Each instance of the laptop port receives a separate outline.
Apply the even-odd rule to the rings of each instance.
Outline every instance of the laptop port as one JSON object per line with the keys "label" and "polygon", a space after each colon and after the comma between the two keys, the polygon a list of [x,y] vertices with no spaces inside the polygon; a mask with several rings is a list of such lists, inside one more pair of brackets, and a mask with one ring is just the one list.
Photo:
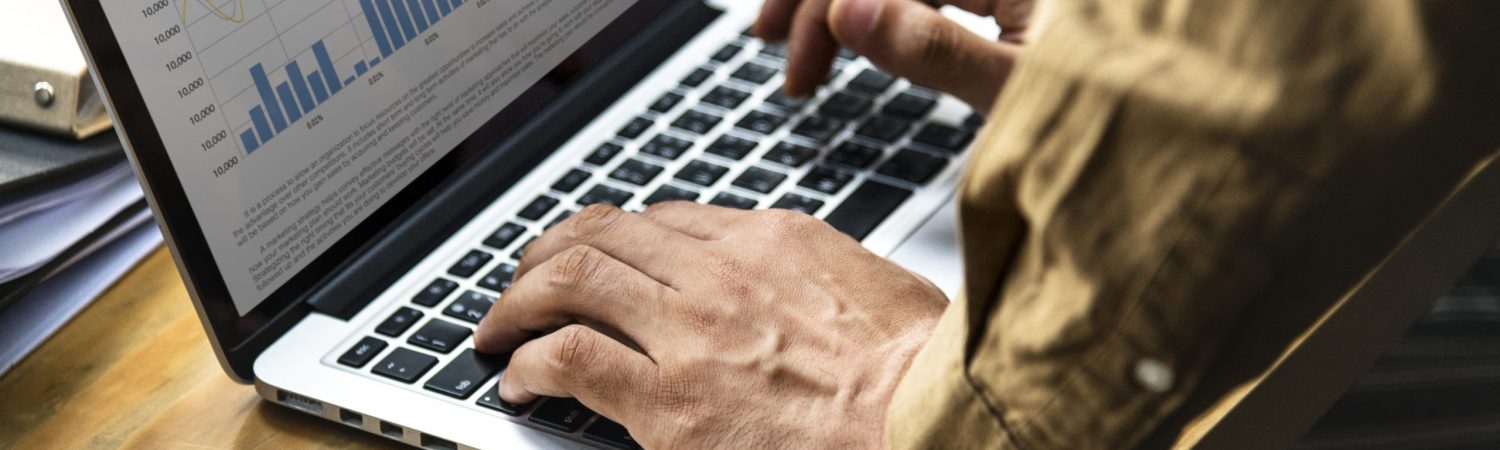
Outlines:
{"label": "laptop port", "polygon": [[345,424],[356,427],[362,427],[363,423],[363,415],[357,412],[345,409],[341,409],[339,413],[340,419]]}
{"label": "laptop port", "polygon": [[420,439],[420,446],[425,449],[434,450],[457,450],[457,446],[453,442],[423,433]]}
{"label": "laptop port", "polygon": [[387,437],[400,440],[404,437],[404,429],[399,425],[384,421],[380,421],[380,432]]}
{"label": "laptop port", "polygon": [[323,409],[323,402],[308,397],[282,390],[278,390],[278,400],[282,403],[295,408],[321,416]]}

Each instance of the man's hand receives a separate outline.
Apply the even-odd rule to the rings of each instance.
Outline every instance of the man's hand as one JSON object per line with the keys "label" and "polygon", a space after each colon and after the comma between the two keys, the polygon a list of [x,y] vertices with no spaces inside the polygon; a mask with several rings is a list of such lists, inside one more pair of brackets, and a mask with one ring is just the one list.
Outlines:
{"label": "man's hand", "polygon": [[658,204],[637,215],[601,205],[590,206],[539,238],[526,251],[514,284],[483,320],[475,339],[481,353],[514,352],[500,385],[501,398],[516,404],[541,396],[571,397],[627,427],[647,448],[871,448],[884,446],[884,415],[894,388],[948,303],[942,293],[927,281],[863,248],[857,242],[810,216],[785,210],[749,212],[683,202]]}
{"label": "man's hand", "polygon": [[840,44],[867,57],[878,66],[918,83],[951,93],[984,112],[993,104],[1021,51],[1019,44],[1031,20],[1034,0],[937,0],[943,4],[950,4],[980,15],[994,17],[1002,28],[1000,42],[985,40],[944,17],[932,7],[917,0],[766,0],[754,31],[769,42],[789,40],[787,76],[784,88],[790,96],[809,96],[827,75]]}

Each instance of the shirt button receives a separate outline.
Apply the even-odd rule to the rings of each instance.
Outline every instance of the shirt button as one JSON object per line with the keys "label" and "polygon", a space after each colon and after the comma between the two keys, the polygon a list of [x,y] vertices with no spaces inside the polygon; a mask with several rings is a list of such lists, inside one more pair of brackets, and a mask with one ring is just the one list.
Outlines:
{"label": "shirt button", "polygon": [[1175,377],[1172,369],[1165,363],[1157,359],[1146,358],[1137,361],[1134,366],[1134,373],[1137,383],[1149,391],[1160,393],[1165,393],[1173,387]]}

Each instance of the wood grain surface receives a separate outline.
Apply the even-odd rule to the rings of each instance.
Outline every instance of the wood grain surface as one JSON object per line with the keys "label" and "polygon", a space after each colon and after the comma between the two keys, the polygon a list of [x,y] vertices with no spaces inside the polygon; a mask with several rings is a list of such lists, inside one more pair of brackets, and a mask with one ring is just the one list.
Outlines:
{"label": "wood grain surface", "polygon": [[236,384],[228,378],[217,362],[168,252],[156,251],[101,298],[0,380],[0,449],[144,448],[164,449],[272,448],[277,449],[326,448],[397,448],[398,444],[262,401],[250,386]]}

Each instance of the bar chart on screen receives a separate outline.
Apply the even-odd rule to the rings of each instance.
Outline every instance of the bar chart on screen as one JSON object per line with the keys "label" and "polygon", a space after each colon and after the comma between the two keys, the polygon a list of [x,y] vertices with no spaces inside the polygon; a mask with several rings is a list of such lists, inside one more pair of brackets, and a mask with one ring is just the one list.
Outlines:
{"label": "bar chart on screen", "polygon": [[144,109],[114,112],[117,116],[145,114],[156,131],[134,146],[139,154],[165,155],[192,208],[239,313],[248,312],[431,167],[628,9],[636,0],[111,0],[101,2],[137,90],[115,91],[123,99],[138,91]]}
{"label": "bar chart on screen", "polygon": [[321,121],[319,107],[336,99],[341,92],[378,67],[380,63],[425,35],[434,25],[463,6],[466,0],[178,0],[176,11],[181,24],[168,29],[183,35],[193,48],[179,64],[199,63],[206,77],[193,80],[177,93],[185,98],[202,89],[215,98],[188,119],[191,125],[209,121],[217,114],[226,126],[204,141],[203,151],[232,140],[246,157],[267,146],[289,128],[297,126],[314,127]]}

